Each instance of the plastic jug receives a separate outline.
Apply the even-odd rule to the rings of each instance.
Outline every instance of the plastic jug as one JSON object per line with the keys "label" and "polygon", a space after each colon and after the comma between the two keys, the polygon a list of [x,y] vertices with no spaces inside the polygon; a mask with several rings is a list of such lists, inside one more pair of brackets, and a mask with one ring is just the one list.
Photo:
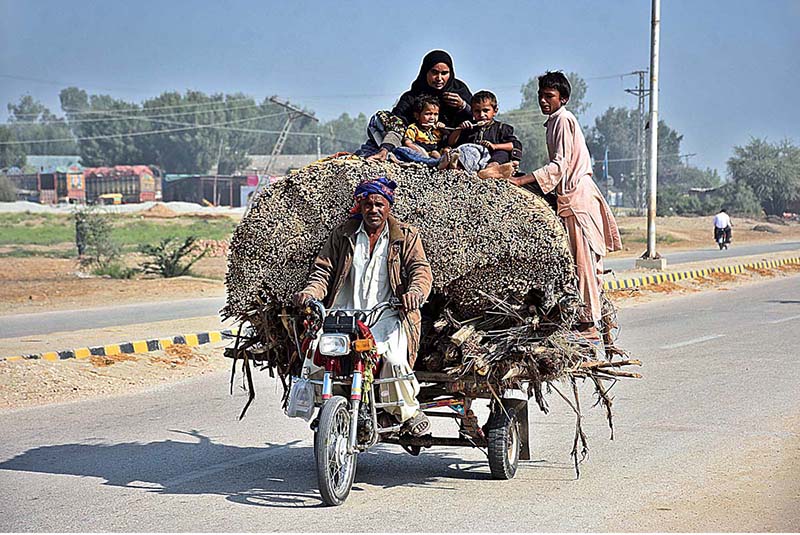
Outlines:
{"label": "plastic jug", "polygon": [[312,382],[306,378],[294,377],[292,379],[293,383],[290,392],[289,401],[286,412],[289,417],[298,417],[308,421],[312,418],[314,411],[314,386]]}

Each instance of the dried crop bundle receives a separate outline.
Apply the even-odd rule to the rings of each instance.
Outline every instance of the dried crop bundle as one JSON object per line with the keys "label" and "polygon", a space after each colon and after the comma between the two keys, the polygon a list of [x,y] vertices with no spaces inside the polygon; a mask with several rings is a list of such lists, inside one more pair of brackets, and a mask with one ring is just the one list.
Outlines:
{"label": "dried crop bundle", "polygon": [[479,312],[487,303],[476,290],[495,296],[523,296],[532,290],[540,294],[544,308],[550,308],[564,293],[574,293],[574,274],[564,232],[557,217],[543,200],[503,181],[485,180],[457,171],[440,172],[421,166],[400,167],[389,164],[375,164],[357,160],[334,160],[307,167],[277,183],[259,197],[237,228],[231,241],[226,283],[228,295],[225,316],[240,317],[262,304],[286,304],[291,295],[304,286],[309,267],[331,230],[347,218],[347,211],[352,205],[352,190],[362,180],[383,174],[398,182],[397,199],[392,213],[399,219],[419,228],[434,276],[434,291],[450,297],[458,312]]}
{"label": "dried crop bundle", "polygon": [[[236,229],[230,243],[226,278],[227,302],[222,315],[238,319],[244,327],[234,352],[278,372],[282,381],[299,371],[301,360],[297,347],[298,323],[289,320],[291,295],[304,288],[311,264],[332,230],[346,219],[353,204],[352,193],[359,181],[385,175],[398,183],[393,213],[397,218],[418,228],[432,269],[434,289],[423,312],[423,338],[416,368],[467,376],[493,384],[500,390],[526,385],[543,411],[547,410],[541,388],[558,379],[591,378],[610,414],[610,401],[600,381],[627,374],[616,369],[638,361],[597,361],[592,346],[567,335],[574,322],[578,301],[574,268],[562,223],[544,199],[504,181],[484,180],[461,171],[440,171],[417,165],[400,166],[353,159],[335,159],[310,165],[280,180],[259,196]],[[606,338],[607,351],[614,353],[613,340]],[[608,303],[609,327],[613,322],[613,307]]]}

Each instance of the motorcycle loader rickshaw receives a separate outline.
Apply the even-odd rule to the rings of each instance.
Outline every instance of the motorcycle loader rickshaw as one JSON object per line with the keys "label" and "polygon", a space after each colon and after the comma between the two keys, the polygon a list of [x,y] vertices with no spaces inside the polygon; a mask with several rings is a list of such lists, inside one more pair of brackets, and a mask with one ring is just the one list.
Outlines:
{"label": "motorcycle loader rickshaw", "polygon": [[[412,455],[420,455],[421,449],[435,446],[473,447],[485,449],[492,478],[509,480],[515,476],[519,460],[529,460],[527,400],[523,399],[501,399],[489,383],[437,372],[413,372],[404,376],[396,368],[392,377],[379,378],[380,359],[370,330],[386,311],[400,306],[400,302],[382,302],[370,310],[337,310],[328,312],[319,301],[311,301],[305,308],[303,340],[295,336],[298,352],[324,371],[321,379],[310,377],[311,367],[304,365],[301,375],[292,379],[287,412],[289,416],[311,419],[316,408],[320,411],[311,424],[314,434],[314,452],[320,493],[325,505],[341,505],[348,498],[356,473],[358,454],[380,443],[398,444]],[[422,410],[429,417],[457,419],[461,424],[457,437],[425,435],[417,437],[405,432],[400,424],[381,427],[381,413],[388,407],[402,405],[402,401],[382,402],[378,392],[382,384],[410,379],[415,375],[420,384],[419,403]],[[490,399],[490,416],[482,427],[471,409],[472,402],[479,398]]]}

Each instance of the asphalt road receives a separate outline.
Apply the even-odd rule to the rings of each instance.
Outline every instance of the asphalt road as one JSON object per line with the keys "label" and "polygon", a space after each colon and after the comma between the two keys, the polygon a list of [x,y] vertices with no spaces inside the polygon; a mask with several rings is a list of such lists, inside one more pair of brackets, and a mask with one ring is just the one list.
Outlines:
{"label": "asphalt road", "polygon": [[[10,338],[103,327],[216,315],[225,303],[224,297],[214,297],[165,302],[155,302],[88,309],[82,309],[79,314],[72,310],[29,314],[0,316],[0,338]],[[782,242],[742,246],[720,251],[713,243],[708,249],[671,253],[667,255],[668,265],[673,266],[677,264],[720,258],[743,256],[789,250],[800,249],[800,242]],[[604,267],[618,271],[633,269],[635,260],[631,258],[607,260]]]}
{"label": "asphalt road", "polygon": [[590,407],[589,390],[584,398],[585,426],[591,450],[576,481],[570,458],[575,418],[555,394],[549,395],[551,414],[532,413],[533,460],[522,463],[515,480],[492,481],[482,453],[469,448],[436,448],[414,458],[391,446],[380,446],[360,457],[355,487],[346,505],[338,508],[322,507],[316,487],[310,431],[302,420],[285,418],[279,407],[280,387],[263,372],[256,375],[258,397],[244,421],[236,421],[245,397],[228,395],[227,375],[216,374],[136,395],[0,413],[0,489],[0,531],[704,531],[797,531],[800,527],[798,467],[800,463],[800,398],[797,394],[800,369],[796,337],[800,323],[800,276],[751,284],[728,291],[712,291],[630,307],[621,311],[621,345],[645,362],[643,380],[626,380],[615,385],[615,439],[611,442],[602,409]]}
{"label": "asphalt road", "polygon": [[0,338],[10,338],[76,330],[143,323],[150,323],[158,321],[217,315],[225,304],[225,297],[211,297],[163,302],[150,302],[85,309],[0,316]]}
{"label": "asphalt road", "polygon": [[[709,247],[690,251],[672,252],[664,254],[668,266],[672,266],[685,263],[710,260],[722,258],[728,258],[791,250],[800,249],[800,242],[787,242],[756,244],[751,244],[739,246],[734,243],[728,250],[719,250],[718,246],[711,240],[709,240]],[[605,267],[617,271],[634,269],[635,258],[622,258],[620,259],[610,259],[605,262]],[[646,245],[642,245],[642,252],[646,251]]]}

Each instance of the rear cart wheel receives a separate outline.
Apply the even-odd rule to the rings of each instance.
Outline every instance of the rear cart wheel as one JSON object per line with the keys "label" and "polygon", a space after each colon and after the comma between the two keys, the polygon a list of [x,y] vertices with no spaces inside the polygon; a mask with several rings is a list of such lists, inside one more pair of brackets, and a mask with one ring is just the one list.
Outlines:
{"label": "rear cart wheel", "polygon": [[357,464],[357,454],[348,452],[351,417],[346,399],[340,396],[334,396],[324,404],[320,412],[319,425],[315,435],[314,445],[319,489],[325,504],[332,506],[341,505],[349,495],[354,480]]}
{"label": "rear cart wheel", "polygon": [[519,424],[514,409],[498,407],[490,417],[487,427],[488,455],[490,471],[493,478],[506,480],[514,477],[517,469],[520,456],[521,438],[520,440]]}

